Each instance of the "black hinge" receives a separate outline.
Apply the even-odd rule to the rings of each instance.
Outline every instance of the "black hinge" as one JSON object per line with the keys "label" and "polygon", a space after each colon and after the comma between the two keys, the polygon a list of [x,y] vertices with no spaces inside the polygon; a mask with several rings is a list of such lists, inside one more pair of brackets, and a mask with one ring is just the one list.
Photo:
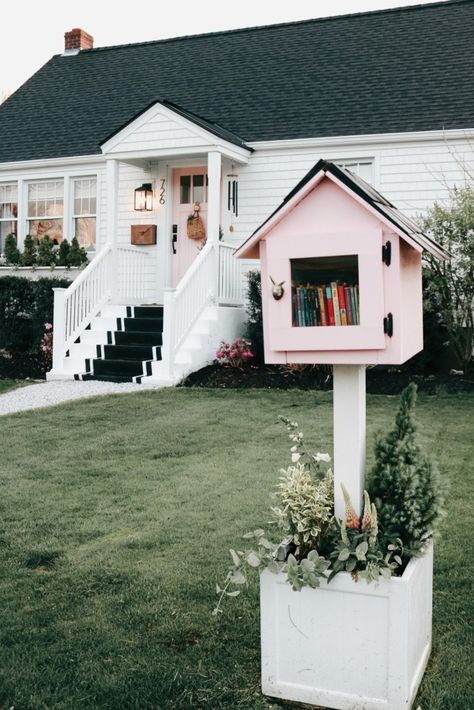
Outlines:
{"label": "black hinge", "polygon": [[382,261],[388,266],[390,266],[391,262],[391,242],[387,240],[386,244],[382,245]]}
{"label": "black hinge", "polygon": [[392,337],[393,335],[393,315],[390,311],[385,318],[384,316],[383,322],[384,332],[388,337]]}

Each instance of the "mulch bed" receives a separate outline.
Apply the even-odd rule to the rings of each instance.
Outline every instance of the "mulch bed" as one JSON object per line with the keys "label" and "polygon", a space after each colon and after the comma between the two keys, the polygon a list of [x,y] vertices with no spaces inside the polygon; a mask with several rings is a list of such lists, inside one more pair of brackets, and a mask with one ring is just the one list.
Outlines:
{"label": "mulch bed", "polygon": [[[300,369],[274,365],[260,365],[235,368],[213,364],[191,374],[179,386],[186,387],[217,388],[226,389],[259,388],[291,389],[295,388],[307,390],[313,389],[324,390],[332,390],[332,375],[329,367],[309,366]],[[367,392],[371,394],[380,394],[393,395],[398,394],[411,382],[416,382],[419,392],[428,394],[474,392],[474,378],[466,378],[460,375],[437,374],[429,375],[414,374],[404,369],[381,367],[373,367],[367,369]]]}

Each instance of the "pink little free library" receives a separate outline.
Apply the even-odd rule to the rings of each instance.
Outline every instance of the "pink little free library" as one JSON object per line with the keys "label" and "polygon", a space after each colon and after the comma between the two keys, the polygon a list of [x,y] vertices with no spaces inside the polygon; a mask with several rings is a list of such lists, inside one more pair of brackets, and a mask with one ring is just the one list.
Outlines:
{"label": "pink little free library", "polygon": [[[328,161],[320,160],[288,195],[280,206],[235,253],[238,258],[259,258],[261,262],[263,315],[265,342],[265,359],[268,363],[401,364],[423,349],[422,293],[422,253],[424,249],[443,260],[449,255],[438,245],[421,232],[417,225],[360,178]],[[274,284],[282,285],[283,293],[275,293]]]}

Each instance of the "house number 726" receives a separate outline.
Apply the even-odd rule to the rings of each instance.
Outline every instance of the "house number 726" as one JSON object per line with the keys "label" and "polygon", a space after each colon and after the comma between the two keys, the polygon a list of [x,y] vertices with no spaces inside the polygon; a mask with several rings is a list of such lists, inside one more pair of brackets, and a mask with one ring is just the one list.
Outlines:
{"label": "house number 726", "polygon": [[165,179],[161,179],[160,194],[159,199],[159,203],[160,205],[164,205],[165,203]]}

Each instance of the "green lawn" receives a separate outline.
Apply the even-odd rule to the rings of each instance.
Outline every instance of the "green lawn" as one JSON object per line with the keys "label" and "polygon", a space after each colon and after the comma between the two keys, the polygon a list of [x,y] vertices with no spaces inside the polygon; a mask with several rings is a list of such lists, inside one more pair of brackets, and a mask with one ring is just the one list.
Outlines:
{"label": "green lawn", "polygon": [[27,381],[7,379],[0,379],[0,395],[5,393],[13,389],[29,384],[33,384],[33,381]]}
{"label": "green lawn", "polygon": [[[331,394],[295,391],[168,390],[102,398],[0,418],[0,707],[21,710],[57,709],[257,710],[280,707],[261,697],[259,686],[258,582],[254,582],[245,596],[228,602],[223,618],[210,616],[215,600],[214,586],[226,572],[229,547],[236,544],[241,533],[265,522],[269,494],[287,457],[287,437],[276,419],[281,412],[300,422],[310,444],[323,451],[331,446]],[[469,544],[472,534],[473,396],[420,397],[417,413],[422,439],[453,483],[442,543],[436,547],[436,563],[433,654],[416,704],[424,710],[467,710],[473,703],[472,636],[468,623],[473,609],[472,586],[474,567]],[[374,430],[391,424],[399,398],[374,396],[368,398],[369,453]]]}

